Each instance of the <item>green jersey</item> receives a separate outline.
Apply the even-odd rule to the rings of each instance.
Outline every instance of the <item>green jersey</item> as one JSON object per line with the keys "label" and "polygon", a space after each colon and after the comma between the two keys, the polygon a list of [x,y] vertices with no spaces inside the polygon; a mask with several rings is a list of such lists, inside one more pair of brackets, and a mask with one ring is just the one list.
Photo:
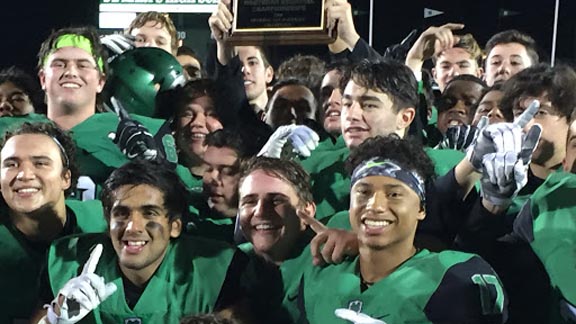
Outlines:
{"label": "green jersey", "polygon": [[[272,281],[266,280],[267,272],[255,267],[253,260],[235,248],[226,243],[189,236],[182,236],[171,241],[162,262],[137,298],[132,297],[131,308],[127,299],[131,288],[119,269],[117,255],[108,236],[103,234],[70,236],[57,241],[51,246],[48,258],[48,276],[52,294],[56,295],[66,282],[77,275],[89,256],[92,247],[99,243],[103,245],[103,252],[95,272],[107,282],[112,282],[118,287],[117,291],[86,316],[80,323],[177,323],[182,316],[212,312],[221,308],[225,308],[247,296],[251,301],[260,298],[271,304],[269,310],[279,310],[273,305],[280,305],[280,296]],[[251,306],[263,307],[262,303],[256,302]],[[277,302],[270,296],[274,291]]]}
{"label": "green jersey", "polygon": [[308,323],[379,323],[499,323],[506,321],[507,301],[499,279],[487,263],[477,256],[458,252],[448,251],[437,253],[422,250],[399,266],[394,272],[374,284],[368,285],[363,284],[359,272],[359,259],[347,260],[340,264],[323,267],[310,267],[305,272],[299,288],[298,303],[300,307],[299,322]]}
{"label": "green jersey", "polygon": [[[342,136],[341,135],[331,149],[322,149],[319,145],[320,151],[315,150],[309,158],[302,161],[301,163],[304,168],[310,175],[312,182],[312,191],[316,205],[316,218],[325,224],[335,213],[349,209],[350,189],[351,185],[349,176],[345,170],[344,165],[351,151],[346,147]],[[453,150],[448,150],[426,149],[426,152],[435,164],[435,170],[438,175],[444,175],[464,158],[464,153]],[[324,145],[330,146],[331,142]]]}
{"label": "green jersey", "polygon": [[[576,258],[576,206],[572,202],[576,194],[576,175],[562,172],[554,172],[546,180],[532,195],[517,217],[514,224],[514,231],[528,243],[542,263],[550,279],[551,286],[568,302],[572,305],[576,305],[576,269],[574,265]],[[561,307],[553,306],[555,310],[551,316],[558,316]]]}
{"label": "green jersey", "polygon": [[[39,283],[38,278],[45,263],[46,253],[50,244],[29,241],[22,233],[11,224],[7,211],[3,210],[0,216],[0,273],[3,278],[2,289],[5,293],[0,296],[0,323],[11,323],[16,320],[28,320],[36,306],[39,299]],[[106,230],[107,225],[102,213],[102,207],[99,200],[84,202],[71,200],[66,202],[67,208],[67,218],[62,235],[81,233],[102,232]]]}

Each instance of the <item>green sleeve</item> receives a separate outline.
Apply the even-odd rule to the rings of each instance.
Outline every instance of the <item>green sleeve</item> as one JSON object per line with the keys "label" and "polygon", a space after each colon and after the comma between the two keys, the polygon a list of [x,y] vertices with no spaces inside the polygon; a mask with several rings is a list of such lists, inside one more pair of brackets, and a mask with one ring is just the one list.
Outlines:
{"label": "green sleeve", "polygon": [[562,172],[555,172],[534,192],[530,200],[530,211],[533,221],[533,239],[530,243],[532,248],[543,264],[550,278],[552,285],[561,292],[564,298],[572,304],[576,306],[576,269],[574,265],[574,257],[576,253],[576,207],[573,203],[576,192],[576,175]]}

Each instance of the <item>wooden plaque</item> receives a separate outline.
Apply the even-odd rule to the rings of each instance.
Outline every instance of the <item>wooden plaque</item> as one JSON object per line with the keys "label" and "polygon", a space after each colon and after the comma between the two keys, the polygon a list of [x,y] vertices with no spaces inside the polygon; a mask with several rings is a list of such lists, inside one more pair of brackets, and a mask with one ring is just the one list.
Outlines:
{"label": "wooden plaque", "polygon": [[331,35],[326,26],[326,19],[325,0],[233,0],[232,11],[234,18],[231,34],[227,40],[233,45],[285,45],[308,44],[329,44],[335,40],[335,36]]}

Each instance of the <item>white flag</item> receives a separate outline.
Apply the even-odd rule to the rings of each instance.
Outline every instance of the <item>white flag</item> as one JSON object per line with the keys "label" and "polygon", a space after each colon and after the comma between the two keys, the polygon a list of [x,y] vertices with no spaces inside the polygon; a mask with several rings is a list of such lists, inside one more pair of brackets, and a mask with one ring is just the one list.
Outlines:
{"label": "white flag", "polygon": [[428,18],[444,14],[444,12],[442,11],[432,9],[428,8],[424,8],[424,18]]}

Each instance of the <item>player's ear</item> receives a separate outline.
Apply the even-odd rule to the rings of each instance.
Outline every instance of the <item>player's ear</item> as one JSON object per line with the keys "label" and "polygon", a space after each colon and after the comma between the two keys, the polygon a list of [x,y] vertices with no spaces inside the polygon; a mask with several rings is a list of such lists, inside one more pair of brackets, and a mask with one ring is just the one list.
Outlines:
{"label": "player's ear", "polygon": [[179,237],[182,231],[182,220],[179,218],[176,219],[171,221],[170,237],[175,238]]}

